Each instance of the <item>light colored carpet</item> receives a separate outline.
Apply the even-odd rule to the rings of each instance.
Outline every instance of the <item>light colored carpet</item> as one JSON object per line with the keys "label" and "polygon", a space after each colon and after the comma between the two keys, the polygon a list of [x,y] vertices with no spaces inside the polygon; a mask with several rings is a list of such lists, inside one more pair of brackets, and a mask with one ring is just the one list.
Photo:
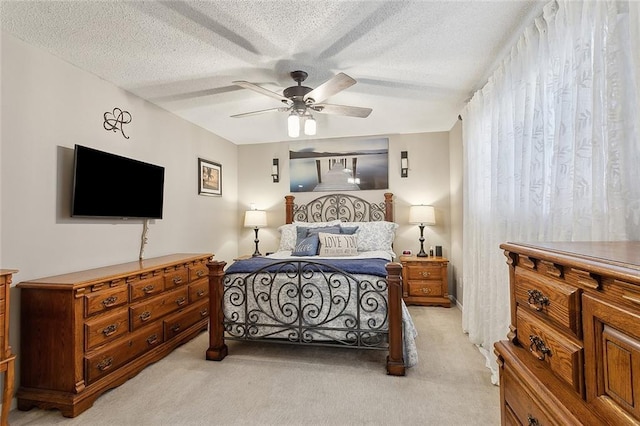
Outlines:
{"label": "light colored carpet", "polygon": [[418,331],[419,366],[407,370],[406,377],[387,376],[384,368],[385,352],[228,341],[230,355],[221,362],[206,361],[203,354],[208,346],[208,333],[203,333],[162,360],[150,366],[121,386],[102,395],[90,409],[73,419],[64,418],[57,410],[10,411],[9,421],[12,426],[56,424],[81,425],[468,425],[472,424],[499,425],[499,388],[491,384],[489,370],[484,367],[484,359],[461,330],[461,313],[457,308],[423,307],[409,307]]}

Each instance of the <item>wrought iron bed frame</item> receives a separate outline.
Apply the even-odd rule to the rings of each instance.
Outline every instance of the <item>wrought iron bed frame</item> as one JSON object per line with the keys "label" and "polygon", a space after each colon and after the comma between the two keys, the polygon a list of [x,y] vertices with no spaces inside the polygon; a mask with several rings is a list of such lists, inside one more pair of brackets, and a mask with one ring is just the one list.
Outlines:
{"label": "wrought iron bed frame", "polygon": [[[206,353],[206,359],[220,361],[226,357],[229,351],[224,339],[339,346],[344,347],[388,350],[386,366],[389,375],[405,375],[403,349],[401,293],[402,295],[401,264],[392,262],[386,265],[387,276],[376,280],[360,279],[336,267],[312,260],[285,260],[272,263],[240,278],[224,275],[225,261],[213,261],[209,263],[210,317],[210,345]],[[385,193],[383,203],[371,203],[356,196],[340,194],[323,195],[305,204],[295,205],[292,194],[285,197],[286,223],[301,222],[322,222],[338,219],[351,222],[393,221],[393,194]],[[314,272],[323,276],[325,285],[321,288],[306,280]],[[224,298],[243,308],[225,316]],[[382,309],[384,321],[363,317],[375,309]],[[257,327],[272,329],[272,332],[260,335]],[[332,338],[336,331],[344,333],[344,338]],[[355,308],[355,314],[344,312],[347,307]],[[285,334],[285,338],[273,339],[268,336]],[[276,277],[285,277],[283,282],[276,284]],[[336,319],[344,326],[336,328]],[[320,302],[312,299],[319,296]],[[249,309],[248,299],[253,304]],[[333,321],[332,327],[325,326]]]}

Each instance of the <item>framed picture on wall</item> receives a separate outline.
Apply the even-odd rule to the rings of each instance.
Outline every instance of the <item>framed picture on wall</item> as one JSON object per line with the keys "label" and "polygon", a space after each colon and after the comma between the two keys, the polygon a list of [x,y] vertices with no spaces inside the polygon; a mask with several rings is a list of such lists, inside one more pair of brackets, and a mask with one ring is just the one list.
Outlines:
{"label": "framed picture on wall", "polygon": [[388,160],[389,138],[378,137],[361,139],[346,139],[327,141],[318,141],[308,140],[290,143],[289,148],[290,158],[289,162],[290,184],[290,192],[348,191],[388,189]]}
{"label": "framed picture on wall", "polygon": [[198,194],[210,196],[222,196],[222,168],[221,164],[200,158],[198,158]]}

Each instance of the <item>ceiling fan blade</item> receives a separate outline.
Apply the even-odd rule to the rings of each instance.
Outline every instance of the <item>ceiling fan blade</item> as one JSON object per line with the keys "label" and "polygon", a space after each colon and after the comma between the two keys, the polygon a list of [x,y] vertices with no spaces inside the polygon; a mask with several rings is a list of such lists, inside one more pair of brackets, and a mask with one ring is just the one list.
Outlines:
{"label": "ceiling fan blade", "polygon": [[264,88],[255,84],[245,81],[233,81],[232,83],[239,86],[255,91],[262,94],[276,99],[288,103],[289,99],[277,93]]}
{"label": "ceiling fan blade", "polygon": [[240,118],[248,116],[256,115],[264,113],[273,112],[285,112],[289,110],[289,107],[280,107],[278,108],[273,108],[269,109],[250,112],[232,115],[229,117],[236,118]]}
{"label": "ceiling fan blade", "polygon": [[312,108],[315,112],[348,116],[360,118],[367,118],[373,110],[370,108],[356,107],[352,106],[348,106],[329,104],[314,104]]}
{"label": "ceiling fan blade", "polygon": [[341,91],[355,84],[356,80],[343,73],[339,73],[305,95],[305,100],[312,99],[316,102],[320,102]]}

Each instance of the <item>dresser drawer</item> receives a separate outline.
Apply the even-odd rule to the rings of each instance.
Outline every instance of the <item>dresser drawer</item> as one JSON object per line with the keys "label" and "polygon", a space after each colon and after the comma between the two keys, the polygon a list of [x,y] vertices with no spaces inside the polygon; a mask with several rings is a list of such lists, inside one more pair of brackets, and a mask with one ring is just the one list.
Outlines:
{"label": "dresser drawer", "polygon": [[188,269],[181,266],[174,270],[165,270],[164,279],[164,285],[165,289],[169,289],[177,287],[188,283]]}
{"label": "dresser drawer", "polygon": [[149,274],[142,275],[133,281],[129,283],[130,293],[130,301],[135,301],[158,294],[164,290],[164,278],[159,271],[159,273],[155,275]]}
{"label": "dresser drawer", "polygon": [[583,365],[584,355],[582,345],[557,331],[525,309],[518,307],[517,312],[517,334],[520,344],[529,350],[529,354],[540,362],[546,364],[554,374],[569,384],[580,396],[584,395],[584,372]]}
{"label": "dresser drawer", "polygon": [[580,299],[581,290],[565,283],[560,280],[522,268],[516,268],[515,277],[515,294],[517,305],[538,313],[577,337],[581,339]]}
{"label": "dresser drawer", "polygon": [[442,280],[442,270],[443,268],[439,265],[429,265],[421,264],[413,265],[409,263],[407,266],[407,278],[410,280]]}
{"label": "dresser drawer", "polygon": [[203,301],[194,306],[168,316],[164,321],[164,329],[165,337],[167,340],[172,338],[204,319],[208,319],[208,309],[209,305],[208,301]]}
{"label": "dresser drawer", "polygon": [[442,283],[438,281],[409,281],[409,296],[443,296]]}
{"label": "dresser drawer", "polygon": [[85,323],[85,346],[86,350],[90,350],[96,347],[111,341],[124,334],[128,333],[129,329],[129,318],[128,309],[124,307],[114,312],[95,318]]}
{"label": "dresser drawer", "polygon": [[128,303],[128,289],[123,279],[122,283],[117,286],[94,292],[89,293],[84,296],[85,308],[85,316],[90,316],[95,314],[104,312],[115,307],[122,306]]}
{"label": "dresser drawer", "polygon": [[89,384],[117,369],[130,360],[157,346],[163,342],[163,337],[162,324],[158,323],[152,326],[133,334],[128,338],[122,339],[117,343],[109,346],[90,355],[85,358],[85,375],[87,383]]}
{"label": "dresser drawer", "polygon": [[519,377],[512,373],[513,372],[506,368],[500,373],[504,375],[501,380],[501,384],[504,388],[502,391],[504,394],[505,411],[510,412],[510,423],[505,424],[526,425],[559,425],[550,414],[543,408],[541,403],[535,396],[530,394],[525,387]]}
{"label": "dresser drawer", "polygon": [[202,278],[207,277],[208,273],[208,268],[204,262],[198,263],[189,266],[188,271],[189,269],[189,282],[193,283],[193,282]]}
{"label": "dresser drawer", "polygon": [[189,302],[192,303],[207,297],[209,293],[209,282],[206,278],[194,282],[189,285]]}
{"label": "dresser drawer", "polygon": [[188,304],[188,288],[185,286],[180,288],[133,305],[129,308],[131,329],[135,330],[146,325],[167,314],[175,311]]}

